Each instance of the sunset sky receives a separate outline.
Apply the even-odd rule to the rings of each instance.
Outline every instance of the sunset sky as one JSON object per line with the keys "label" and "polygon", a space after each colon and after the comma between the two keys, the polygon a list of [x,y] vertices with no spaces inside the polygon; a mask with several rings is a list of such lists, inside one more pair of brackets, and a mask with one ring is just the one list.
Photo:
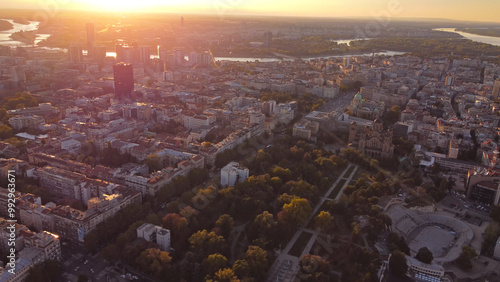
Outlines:
{"label": "sunset sky", "polygon": [[483,0],[479,1],[461,0],[354,0],[347,1],[343,0],[220,0],[1,0],[0,9],[13,8],[46,9],[51,5],[51,9],[61,10],[65,9],[123,11],[145,11],[183,13],[205,13],[218,15],[241,14],[299,16],[344,17],[375,17],[380,14],[389,15],[395,18],[433,18],[480,21],[500,22],[498,14],[500,10],[500,0]]}

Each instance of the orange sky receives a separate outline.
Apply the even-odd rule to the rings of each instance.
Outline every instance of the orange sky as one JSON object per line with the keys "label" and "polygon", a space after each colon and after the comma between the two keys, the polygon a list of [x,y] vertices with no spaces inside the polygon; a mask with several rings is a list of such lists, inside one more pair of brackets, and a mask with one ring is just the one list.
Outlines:
{"label": "orange sky", "polygon": [[345,17],[371,17],[375,18],[379,16],[395,18],[437,18],[476,21],[483,21],[500,22],[498,14],[500,10],[500,0],[467,1],[463,0],[421,0],[417,1],[411,0],[339,0],[252,0],[5,0],[0,2],[0,8],[17,8],[46,9],[50,4],[52,9],[70,9],[101,10],[125,12],[131,11],[138,12],[145,11],[183,13],[205,13],[218,15],[239,14],[298,16]]}

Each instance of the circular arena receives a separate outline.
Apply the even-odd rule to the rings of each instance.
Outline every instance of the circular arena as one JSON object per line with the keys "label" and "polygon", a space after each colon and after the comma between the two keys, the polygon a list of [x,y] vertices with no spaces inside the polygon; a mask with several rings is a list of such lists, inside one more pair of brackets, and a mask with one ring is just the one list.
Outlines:
{"label": "circular arena", "polygon": [[452,217],[439,213],[425,213],[414,210],[408,210],[398,204],[388,207],[386,212],[391,218],[393,222],[392,227],[393,231],[404,237],[411,251],[411,255],[415,256],[419,249],[426,246],[434,255],[434,263],[441,264],[453,261],[458,258],[462,250],[462,246],[471,242],[474,237],[474,232],[468,225]]}

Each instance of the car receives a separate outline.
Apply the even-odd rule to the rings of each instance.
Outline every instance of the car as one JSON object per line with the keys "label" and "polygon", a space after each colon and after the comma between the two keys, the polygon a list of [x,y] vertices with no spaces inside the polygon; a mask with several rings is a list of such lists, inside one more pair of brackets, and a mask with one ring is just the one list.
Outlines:
{"label": "car", "polygon": [[78,266],[77,267],[76,266],[74,270],[75,272],[79,270],[79,266]]}
{"label": "car", "polygon": [[86,260],[84,261],[84,265],[85,265],[90,261]]}
{"label": "car", "polygon": [[94,270],[92,269],[90,270],[93,275],[94,271]]}

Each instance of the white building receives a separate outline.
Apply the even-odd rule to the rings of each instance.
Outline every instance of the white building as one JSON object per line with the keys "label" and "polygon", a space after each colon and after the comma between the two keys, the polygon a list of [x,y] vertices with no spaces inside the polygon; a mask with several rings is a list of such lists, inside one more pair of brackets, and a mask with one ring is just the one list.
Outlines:
{"label": "white building", "polygon": [[159,226],[154,225],[149,223],[146,223],[137,228],[137,237],[142,238],[147,241],[155,243],[159,246],[162,251],[169,251],[170,249],[171,240],[170,231]]}
{"label": "white building", "polygon": [[232,162],[227,165],[221,169],[221,185],[224,186],[233,186],[237,181],[242,182],[246,180],[248,178],[249,174],[249,169],[243,166],[236,162]]}
{"label": "white building", "polygon": [[183,121],[184,127],[188,128],[189,129],[197,129],[201,127],[209,127],[211,123],[215,122],[215,116],[201,115],[184,115],[183,117]]}
{"label": "white building", "polygon": [[160,248],[160,249],[164,251],[168,251],[170,248],[171,241],[170,235],[170,231],[166,229],[162,228],[158,226],[155,226],[156,232],[156,243]]}
{"label": "white building", "polygon": [[16,116],[9,119],[9,124],[16,130],[20,130],[24,128],[33,129],[38,129],[40,125],[45,123],[45,121],[44,117],[39,116],[35,115],[30,115],[28,116]]}
{"label": "white building", "polygon": [[434,263],[428,264],[421,262],[416,259],[409,256],[406,256],[408,266],[409,270],[412,270],[413,272],[440,278],[445,276],[445,271],[442,265],[439,265]]}
{"label": "white building", "polygon": [[147,223],[144,223],[144,224],[137,228],[137,236],[138,238],[142,238],[147,241],[149,242],[153,242],[155,239],[156,232],[155,225]]}

